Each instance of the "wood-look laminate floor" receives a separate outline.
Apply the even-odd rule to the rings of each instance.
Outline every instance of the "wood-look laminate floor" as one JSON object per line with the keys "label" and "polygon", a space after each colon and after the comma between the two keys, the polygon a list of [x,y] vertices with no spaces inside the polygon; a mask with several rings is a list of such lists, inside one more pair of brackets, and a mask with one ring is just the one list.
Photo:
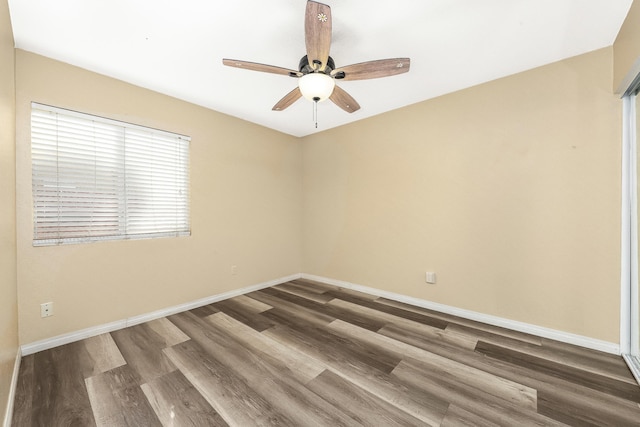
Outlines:
{"label": "wood-look laminate floor", "polygon": [[640,389],[621,358],[483,324],[328,285],[295,281],[24,357],[20,368],[13,420],[13,426],[245,426],[262,425],[319,426],[365,425],[370,426],[488,426],[565,425],[640,426]]}

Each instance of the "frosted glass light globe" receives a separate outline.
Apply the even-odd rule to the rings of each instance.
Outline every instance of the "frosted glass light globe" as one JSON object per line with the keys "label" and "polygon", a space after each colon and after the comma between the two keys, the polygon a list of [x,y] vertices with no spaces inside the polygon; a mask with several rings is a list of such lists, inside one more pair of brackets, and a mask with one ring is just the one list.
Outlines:
{"label": "frosted glass light globe", "polygon": [[333,92],[335,86],[335,82],[333,78],[323,73],[310,73],[303,76],[299,79],[299,88],[303,96],[307,99],[314,101],[321,102],[330,97]]}

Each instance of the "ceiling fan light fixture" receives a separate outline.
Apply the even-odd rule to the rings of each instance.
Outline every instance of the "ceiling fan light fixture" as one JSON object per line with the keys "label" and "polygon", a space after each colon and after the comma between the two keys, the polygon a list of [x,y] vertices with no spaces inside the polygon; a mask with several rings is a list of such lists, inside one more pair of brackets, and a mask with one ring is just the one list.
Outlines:
{"label": "ceiling fan light fixture", "polygon": [[299,87],[300,91],[305,98],[312,101],[321,102],[327,99],[332,95],[335,85],[334,79],[328,75],[320,72],[316,72],[314,73],[310,73],[303,76],[299,79]]}
{"label": "ceiling fan light fixture", "polygon": [[298,69],[294,70],[270,65],[230,59],[223,59],[223,65],[268,73],[284,75],[299,79],[297,87],[287,94],[273,106],[272,111],[282,111],[303,97],[314,102],[314,112],[317,112],[317,103],[329,99],[340,108],[348,113],[353,113],[359,110],[360,106],[354,98],[336,84],[336,80],[361,80],[392,76],[408,72],[410,65],[410,58],[395,58],[362,62],[337,68],[334,61],[330,54],[332,31],[331,6],[313,0],[307,0],[306,4],[305,19],[305,40],[306,54],[300,59]]}

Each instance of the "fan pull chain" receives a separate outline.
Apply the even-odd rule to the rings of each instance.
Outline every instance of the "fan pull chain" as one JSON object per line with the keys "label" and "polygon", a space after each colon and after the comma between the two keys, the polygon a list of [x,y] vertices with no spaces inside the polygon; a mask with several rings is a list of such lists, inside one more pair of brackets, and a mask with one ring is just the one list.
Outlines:
{"label": "fan pull chain", "polygon": [[317,113],[317,109],[318,101],[314,101],[313,114],[313,119],[315,123],[315,127],[317,130],[318,126]]}

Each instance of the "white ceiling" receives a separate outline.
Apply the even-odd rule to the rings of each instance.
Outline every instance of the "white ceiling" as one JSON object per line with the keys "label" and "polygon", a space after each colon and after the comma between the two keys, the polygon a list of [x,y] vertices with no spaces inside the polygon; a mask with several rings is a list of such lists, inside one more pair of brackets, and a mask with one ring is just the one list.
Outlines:
{"label": "white ceiling", "polygon": [[9,0],[16,47],[110,76],[296,136],[304,136],[525,70],[612,45],[633,0],[325,0],[332,10],[333,34],[331,53],[337,67],[370,60],[398,57],[411,57],[410,73],[374,80],[337,82],[362,105],[359,111],[349,115],[327,100],[318,106],[318,129],[314,127],[312,102],[302,99],[283,112],[273,112],[271,107],[296,86],[297,80],[289,77],[225,67],[221,60],[225,57],[295,69],[305,52],[304,33],[305,0],[246,0],[240,1],[184,0]]}

